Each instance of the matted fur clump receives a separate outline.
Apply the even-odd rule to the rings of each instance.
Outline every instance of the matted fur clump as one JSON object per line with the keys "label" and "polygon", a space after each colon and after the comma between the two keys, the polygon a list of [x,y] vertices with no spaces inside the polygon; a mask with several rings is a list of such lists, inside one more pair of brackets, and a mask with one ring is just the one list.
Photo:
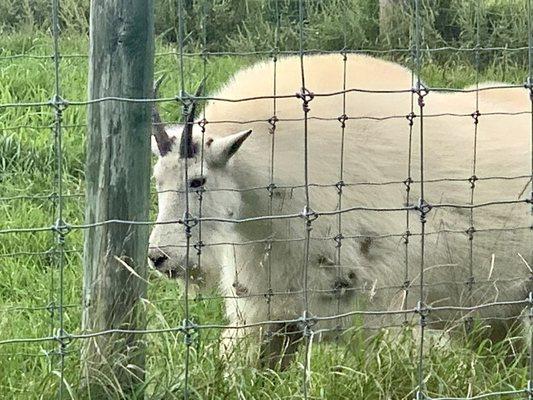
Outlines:
{"label": "matted fur clump", "polygon": [[[359,310],[415,310],[420,299],[421,212],[401,210],[418,205],[420,197],[420,121],[417,93],[412,94],[412,72],[396,63],[359,55],[349,55],[346,64],[346,92],[344,96],[344,63],[338,55],[304,57],[305,88],[315,96],[308,101],[308,148],[309,206],[319,215],[308,215],[311,228],[307,268],[305,260],[307,217],[263,219],[241,223],[202,221],[202,267],[195,265],[197,257],[190,257],[189,272],[192,283],[219,288],[225,298],[226,313],[231,325],[248,325],[266,321],[297,320],[307,308],[310,317],[319,317],[312,328],[315,332],[349,326],[354,317],[326,318]],[[427,315],[428,326],[436,329],[455,319],[469,317],[465,310],[453,310],[449,306],[471,306],[495,302],[517,302],[512,304],[483,307],[470,315],[492,325],[492,335],[503,333],[524,308],[530,288],[532,243],[529,181],[531,174],[529,114],[498,115],[529,110],[528,91],[518,88],[484,90],[501,84],[489,83],[478,94],[480,115],[469,116],[476,110],[476,91],[455,93],[423,92],[424,201],[436,207],[425,207],[425,245],[423,305],[432,308]],[[189,191],[203,191],[202,216],[234,220],[273,215],[305,214],[303,100],[294,94],[302,91],[300,58],[290,57],[277,61],[275,113],[272,97],[239,102],[211,101],[205,106],[205,135],[197,123],[191,131],[180,126],[167,126],[154,148],[159,157],[154,173],[158,191],[159,223],[181,219],[185,209],[184,189],[186,160]],[[184,237],[182,224],[157,224],[150,238],[150,257],[156,268],[175,276],[184,276]],[[262,62],[242,71],[213,97],[228,99],[273,96],[274,65]],[[366,316],[364,322],[367,327],[399,325],[406,321],[418,321],[419,315],[413,312],[399,315]],[[294,322],[265,325],[262,330],[286,333],[292,342],[302,333],[302,325]],[[258,331],[259,327],[227,331],[226,348],[243,332]],[[197,196],[190,195],[190,215],[199,217]],[[270,341],[270,351],[275,354],[282,352],[283,340]],[[474,118],[478,119],[474,170]],[[414,114],[411,141],[409,118],[414,100]],[[496,203],[471,210],[464,206],[474,204]],[[196,243],[199,230],[193,226],[191,243]],[[342,114],[347,115],[342,143]],[[161,156],[160,148],[171,148]]]}

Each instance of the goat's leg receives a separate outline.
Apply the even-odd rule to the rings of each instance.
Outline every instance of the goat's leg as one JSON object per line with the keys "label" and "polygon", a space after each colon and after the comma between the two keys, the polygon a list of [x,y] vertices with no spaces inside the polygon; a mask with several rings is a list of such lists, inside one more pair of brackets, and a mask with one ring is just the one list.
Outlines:
{"label": "goat's leg", "polygon": [[290,363],[293,359],[302,337],[302,332],[296,324],[277,323],[269,326],[269,332],[265,336],[264,340],[261,347],[260,360],[261,366],[272,369],[278,368],[282,370],[287,368]]}

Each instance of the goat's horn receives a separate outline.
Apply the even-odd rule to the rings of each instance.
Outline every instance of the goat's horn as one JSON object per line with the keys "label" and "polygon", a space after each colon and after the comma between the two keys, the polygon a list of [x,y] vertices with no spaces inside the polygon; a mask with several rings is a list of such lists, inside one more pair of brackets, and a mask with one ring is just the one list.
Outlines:
{"label": "goat's horn", "polygon": [[[152,123],[153,127],[152,132],[156,140],[157,145],[161,156],[165,156],[171,149],[173,141],[170,138],[161,119],[156,102],[154,102],[152,106]],[[158,94],[159,87],[164,79],[164,74],[154,83],[153,92],[153,98],[156,99]]]}
{"label": "goat's horn", "polygon": [[[191,158],[195,156],[196,150],[193,143],[192,133],[193,131],[194,119],[196,112],[197,99],[194,99],[189,109],[183,130],[182,135],[180,146],[180,156],[183,158]],[[204,92],[205,86],[205,77],[199,85],[197,89],[194,97],[196,98],[200,96]]]}

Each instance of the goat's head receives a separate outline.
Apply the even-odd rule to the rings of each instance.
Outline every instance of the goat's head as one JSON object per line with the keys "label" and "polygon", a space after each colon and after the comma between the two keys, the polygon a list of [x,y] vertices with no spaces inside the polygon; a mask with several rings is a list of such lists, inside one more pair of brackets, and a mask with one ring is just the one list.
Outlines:
{"label": "goat's head", "polygon": [[[199,228],[192,229],[192,235],[189,240],[189,256],[187,257],[186,226],[196,224],[200,212],[204,215],[231,218],[240,206],[240,195],[234,191],[209,189],[236,188],[231,168],[228,163],[251,133],[249,130],[214,138],[202,134],[199,125],[194,123],[195,105],[193,101],[183,125],[165,126],[162,122],[155,104],[152,111],[153,127],[152,151],[159,157],[154,169],[154,175],[158,196],[158,214],[156,223],[150,235],[149,259],[152,266],[168,276],[181,278],[185,275],[187,260],[190,281],[201,286],[213,286],[218,280],[216,261],[209,257],[209,249],[202,249],[201,267],[198,267],[198,252],[204,243],[221,240],[219,235],[228,229],[228,225],[214,222],[206,222],[202,224],[201,243],[198,236]],[[198,97],[202,90],[201,86],[194,97]],[[203,198],[201,211],[199,197]]]}

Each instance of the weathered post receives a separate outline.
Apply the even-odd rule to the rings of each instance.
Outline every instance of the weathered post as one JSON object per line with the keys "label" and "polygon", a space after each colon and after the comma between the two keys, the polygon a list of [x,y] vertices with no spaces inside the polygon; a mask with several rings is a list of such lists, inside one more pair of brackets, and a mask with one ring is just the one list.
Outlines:
{"label": "weathered post", "polygon": [[[86,224],[96,224],[85,231],[84,260],[84,297],[83,332],[90,333],[113,329],[141,329],[145,327],[141,300],[146,294],[146,264],[149,227],[125,222],[105,222],[110,220],[133,221],[147,221],[149,208],[150,150],[150,103],[115,100],[97,101],[107,97],[141,99],[152,98],[154,35],[153,0],[91,0],[90,37],[89,100],[96,100],[88,107],[88,124],[86,178]],[[141,385],[144,378],[144,339],[141,335],[127,334],[118,332],[91,337],[83,342],[83,383],[93,399],[108,398],[109,393],[118,389],[127,395]]]}

